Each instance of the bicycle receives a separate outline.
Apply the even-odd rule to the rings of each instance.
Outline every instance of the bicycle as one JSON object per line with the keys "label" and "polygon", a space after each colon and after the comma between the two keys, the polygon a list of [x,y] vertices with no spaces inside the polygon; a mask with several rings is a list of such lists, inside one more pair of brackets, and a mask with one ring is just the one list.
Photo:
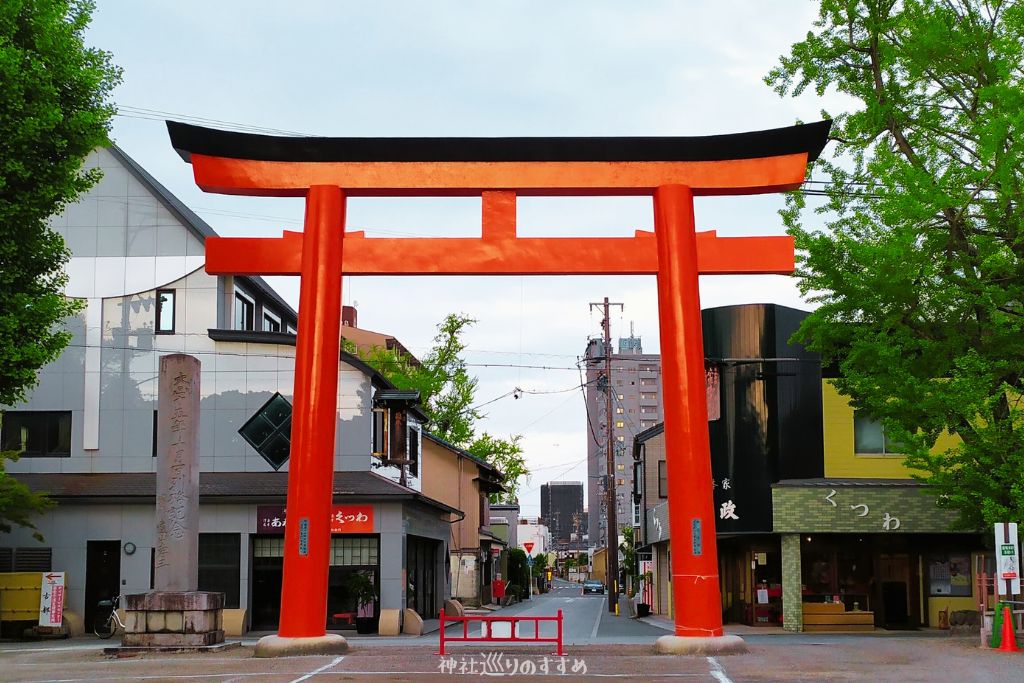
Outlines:
{"label": "bicycle", "polygon": [[100,600],[97,606],[98,611],[94,619],[94,631],[95,635],[102,639],[107,639],[114,635],[117,630],[125,632],[125,625],[121,620],[117,611],[122,596],[118,595],[113,600]]}

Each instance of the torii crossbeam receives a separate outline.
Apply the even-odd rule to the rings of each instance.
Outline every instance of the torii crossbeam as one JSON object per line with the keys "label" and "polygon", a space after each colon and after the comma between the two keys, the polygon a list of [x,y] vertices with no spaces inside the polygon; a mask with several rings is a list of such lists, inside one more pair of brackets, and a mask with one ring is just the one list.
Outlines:
{"label": "torii crossbeam", "polygon": [[[693,196],[767,193],[797,189],[826,142],[830,122],[748,133],[688,138],[286,138],[220,131],[168,121],[172,145],[193,167],[197,184],[206,191],[230,194],[306,197],[305,231],[276,238],[208,238],[206,270],[212,274],[301,275],[290,470],[287,502],[291,523],[286,528],[280,638],[319,638],[326,634],[329,530],[336,417],[342,275],[503,275],[656,274],[658,287],[670,527],[676,636],[714,638],[723,634],[712,492],[698,274],[789,274],[794,268],[793,240],[788,237],[724,238],[694,231]],[[516,196],[652,195],[656,230],[621,238],[520,238],[516,236]],[[482,196],[482,236],[475,238],[371,238],[343,231],[346,196]]]}

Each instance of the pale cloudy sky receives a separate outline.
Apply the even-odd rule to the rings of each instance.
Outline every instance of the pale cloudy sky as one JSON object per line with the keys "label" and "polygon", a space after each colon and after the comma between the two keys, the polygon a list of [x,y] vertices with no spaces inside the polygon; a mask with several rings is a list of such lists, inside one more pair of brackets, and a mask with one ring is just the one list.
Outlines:
{"label": "pale cloudy sky", "polygon": [[[333,0],[280,2],[212,0],[100,0],[88,38],[92,44],[112,52],[125,77],[114,98],[122,110],[113,129],[114,141],[223,235],[273,235],[301,228],[302,206],[300,200],[209,196],[195,187],[190,168],[172,151],[160,116],[193,117],[304,134],[338,136],[556,136],[701,135],[771,128],[820,119],[821,104],[812,97],[780,100],[761,80],[781,55],[810,29],[817,4],[808,0],[742,0],[655,2],[570,1],[352,2]],[[613,337],[628,335],[631,323],[648,353],[659,351],[654,277],[345,278],[344,302],[358,304],[360,327],[393,334],[415,353],[428,350],[438,322],[451,311],[478,319],[466,337],[468,359],[480,380],[478,402],[485,402],[520,388],[527,392],[518,401],[509,396],[488,405],[480,428],[498,435],[522,434],[528,462],[535,471],[520,497],[525,514],[539,515],[539,485],[550,479],[586,481],[585,415],[576,364],[589,337],[599,335],[599,316],[587,306],[607,296],[626,307],[613,317]],[[520,199],[520,235],[628,235],[654,225],[649,198],[561,199]],[[479,199],[353,199],[349,203],[348,227],[371,233],[412,236],[470,234],[479,231]],[[698,227],[726,234],[782,234],[779,196],[699,198],[696,205]],[[704,307],[736,303],[773,302],[806,308],[789,277],[703,277],[700,292]],[[282,277],[271,282],[293,306],[298,304],[298,280]]]}

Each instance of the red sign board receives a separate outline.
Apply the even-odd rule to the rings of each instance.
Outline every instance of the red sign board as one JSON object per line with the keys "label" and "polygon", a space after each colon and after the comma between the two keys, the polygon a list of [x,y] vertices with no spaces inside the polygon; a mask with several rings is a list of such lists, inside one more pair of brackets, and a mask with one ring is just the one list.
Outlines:
{"label": "red sign board", "polygon": [[531,553],[534,546],[534,542],[525,542],[524,541],[523,546],[527,553]]}
{"label": "red sign board", "polygon": [[[374,505],[333,505],[330,521],[331,533],[374,533]],[[283,533],[286,520],[286,510],[284,506],[257,506],[257,533]]]}

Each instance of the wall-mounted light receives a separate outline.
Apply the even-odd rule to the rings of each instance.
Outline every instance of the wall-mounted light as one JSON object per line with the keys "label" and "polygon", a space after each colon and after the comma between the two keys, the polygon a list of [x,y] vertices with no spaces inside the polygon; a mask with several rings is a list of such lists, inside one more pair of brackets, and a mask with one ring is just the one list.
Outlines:
{"label": "wall-mounted light", "polygon": [[125,554],[130,556],[136,552],[136,545],[132,542],[128,542],[124,543],[123,548]]}

